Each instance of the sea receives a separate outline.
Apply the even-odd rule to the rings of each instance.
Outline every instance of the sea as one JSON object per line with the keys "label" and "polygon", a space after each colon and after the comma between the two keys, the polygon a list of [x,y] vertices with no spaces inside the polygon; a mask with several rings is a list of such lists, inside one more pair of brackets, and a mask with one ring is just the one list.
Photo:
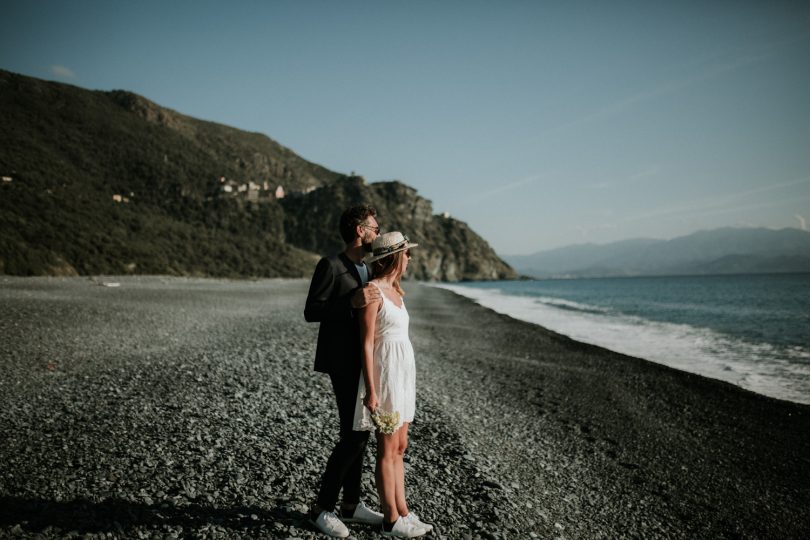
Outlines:
{"label": "sea", "polygon": [[755,392],[780,399],[810,404],[810,274],[743,275],[531,280],[463,283],[441,285],[498,312],[539,325],[577,340],[715,379],[726,381]]}

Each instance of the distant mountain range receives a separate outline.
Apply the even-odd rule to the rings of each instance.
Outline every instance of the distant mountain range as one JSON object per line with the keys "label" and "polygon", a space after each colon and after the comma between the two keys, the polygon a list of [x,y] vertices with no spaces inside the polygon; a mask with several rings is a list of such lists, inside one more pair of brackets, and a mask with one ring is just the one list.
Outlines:
{"label": "distant mountain range", "polygon": [[242,277],[310,276],[318,256],[343,248],[338,231],[338,215],[349,205],[367,203],[377,207],[384,230],[400,229],[420,244],[408,271],[412,278],[449,281],[512,278],[518,276],[467,224],[447,216],[433,215],[431,203],[405,184],[395,181],[368,184],[361,177],[334,172],[304,159],[267,136],[189,117],[126,91],[91,91],[64,84],[40,80],[0,70],[0,274],[22,275],[153,274]]}
{"label": "distant mountain range", "polygon": [[763,273],[810,272],[810,232],[791,228],[776,230],[761,228],[722,228],[698,232],[669,240],[635,239],[601,245],[591,244],[574,245],[522,256],[504,256],[505,260],[523,275],[542,278],[557,277],[573,278],[588,277],[661,275],[686,275]]}

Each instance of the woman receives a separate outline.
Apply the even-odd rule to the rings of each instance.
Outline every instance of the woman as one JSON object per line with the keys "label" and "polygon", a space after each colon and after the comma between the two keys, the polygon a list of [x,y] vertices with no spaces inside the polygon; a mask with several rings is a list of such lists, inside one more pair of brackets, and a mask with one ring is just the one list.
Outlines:
{"label": "woman", "polygon": [[404,294],[400,286],[401,277],[407,268],[410,257],[409,250],[417,245],[399,232],[389,232],[377,237],[372,244],[372,254],[367,260],[372,266],[373,279],[369,282],[380,289],[381,299],[369,304],[360,311],[360,332],[362,344],[362,370],[354,419],[354,430],[376,431],[377,445],[376,483],[383,514],[382,535],[391,537],[412,538],[423,535],[432,529],[431,525],[423,523],[413,512],[409,512],[405,499],[403,454],[407,446],[408,426],[413,419],[415,408],[415,374],[414,353],[408,337],[408,315],[402,298]]}

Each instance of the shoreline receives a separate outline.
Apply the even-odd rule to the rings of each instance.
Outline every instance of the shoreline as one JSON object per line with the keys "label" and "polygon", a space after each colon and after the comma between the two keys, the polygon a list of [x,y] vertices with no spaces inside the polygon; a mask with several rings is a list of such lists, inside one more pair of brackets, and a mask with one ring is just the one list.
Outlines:
{"label": "shoreline", "polygon": [[[789,402],[810,405],[810,395],[800,381],[805,380],[810,374],[799,360],[789,360],[779,357],[760,357],[766,350],[775,355],[777,350],[772,343],[750,343],[739,337],[729,336],[717,330],[684,322],[671,322],[614,314],[604,320],[597,320],[592,312],[573,314],[555,310],[545,305],[538,309],[535,305],[536,297],[515,295],[488,288],[471,287],[460,284],[431,284],[431,286],[448,290],[494,311],[557,333],[579,342],[600,347],[608,351],[643,359],[650,362],[711,379],[728,383],[757,394]],[[625,339],[625,331],[637,331],[635,340]],[[798,380],[775,370],[793,371]],[[561,303],[568,304],[567,299],[554,297]],[[692,343],[703,342],[703,346],[695,347]]]}
{"label": "shoreline", "polygon": [[[73,532],[124,537],[152,536],[320,538],[306,522],[305,513],[337,431],[328,377],[312,372],[317,325],[302,321],[308,280],[218,281],[164,277],[146,279],[115,277],[121,287],[103,288],[85,278],[17,278],[0,282],[2,340],[0,429],[11,436],[0,442],[0,536],[59,538]],[[498,314],[452,292],[405,281],[417,367],[417,411],[406,456],[406,480],[411,508],[436,526],[435,539],[678,537],[799,538],[810,526],[810,486],[810,407],[761,396],[737,387],[575,341],[541,327]],[[369,444],[364,481],[364,501],[376,505],[372,469],[374,443]],[[352,526],[352,534],[359,540],[378,538],[377,530]]]}
{"label": "shoreline", "polygon": [[[521,275],[517,280],[481,280],[490,282],[505,281],[560,281],[583,280],[616,279],[661,278],[700,277],[708,278],[713,277],[748,276],[771,276],[794,275],[809,275],[810,271],[788,271],[784,272],[734,273],[706,274],[659,274],[621,275],[590,276],[572,277],[539,277],[528,275]],[[468,279],[460,283],[470,283]]]}

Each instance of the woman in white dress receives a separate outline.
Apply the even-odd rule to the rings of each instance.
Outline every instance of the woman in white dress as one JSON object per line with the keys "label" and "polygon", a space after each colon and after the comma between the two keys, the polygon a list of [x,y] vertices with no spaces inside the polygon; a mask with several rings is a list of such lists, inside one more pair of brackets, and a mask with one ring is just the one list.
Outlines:
{"label": "woman in white dress", "polygon": [[405,498],[404,471],[403,457],[407,444],[408,427],[414,416],[415,408],[415,373],[414,354],[408,335],[408,315],[403,299],[404,293],[400,285],[401,277],[407,268],[410,257],[409,250],[417,245],[399,232],[390,232],[377,237],[372,246],[372,255],[368,258],[374,278],[370,283],[380,289],[381,299],[369,304],[360,311],[360,332],[362,343],[362,374],[359,382],[353,429],[376,431],[377,445],[376,481],[383,516],[382,535],[402,538],[411,538],[423,535],[431,530],[432,526],[421,521],[413,512],[409,512]]}

